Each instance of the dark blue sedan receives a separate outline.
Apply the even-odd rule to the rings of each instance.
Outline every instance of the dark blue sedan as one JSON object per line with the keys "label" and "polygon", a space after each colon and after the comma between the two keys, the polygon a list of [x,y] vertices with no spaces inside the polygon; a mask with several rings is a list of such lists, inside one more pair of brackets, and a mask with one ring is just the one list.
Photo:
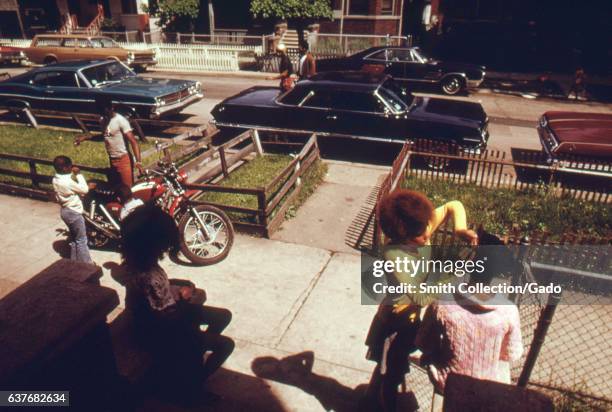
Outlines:
{"label": "dark blue sedan", "polygon": [[144,78],[138,76],[121,62],[114,60],[102,60],[100,61],[77,61],[48,65],[8,79],[0,83],[0,108],[17,111],[27,107],[34,112],[44,110],[71,113],[96,113],[95,99],[99,96],[109,97],[118,108],[128,111],[141,118],[158,118],[177,113],[204,97],[200,82],[185,80]]}

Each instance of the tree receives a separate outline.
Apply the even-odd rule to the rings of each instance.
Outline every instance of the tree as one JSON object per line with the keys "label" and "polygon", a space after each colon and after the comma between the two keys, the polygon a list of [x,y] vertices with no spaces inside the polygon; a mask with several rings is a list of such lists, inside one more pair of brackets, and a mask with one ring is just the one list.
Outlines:
{"label": "tree", "polygon": [[198,16],[200,11],[200,0],[150,0],[147,11],[150,15],[159,19],[158,25],[162,27],[165,32],[192,32],[194,28],[194,23]]}
{"label": "tree", "polygon": [[331,0],[251,0],[250,10],[254,17],[259,17],[268,18],[273,17],[285,19],[294,24],[297,31],[299,40],[303,41],[303,33],[307,20],[319,18],[332,18]]}

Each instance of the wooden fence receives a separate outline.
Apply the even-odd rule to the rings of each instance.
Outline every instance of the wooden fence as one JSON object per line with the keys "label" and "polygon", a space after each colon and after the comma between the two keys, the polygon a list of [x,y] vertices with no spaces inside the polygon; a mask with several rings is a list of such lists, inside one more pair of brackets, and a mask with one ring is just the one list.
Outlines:
{"label": "wooden fence", "polygon": [[[509,188],[517,190],[534,189],[544,186],[558,195],[600,203],[609,203],[612,199],[612,163],[600,160],[575,156],[566,156],[551,164],[547,162],[545,154],[539,151],[516,149],[512,149],[512,160],[508,159],[506,153],[494,150],[487,150],[480,153],[471,153],[462,151],[456,146],[441,144],[425,140],[406,143],[393,163],[392,169],[381,184],[375,210],[371,213],[377,213],[378,206],[382,197],[399,187],[404,177],[413,176],[423,179],[448,181],[457,184],[472,184],[489,188]],[[382,232],[375,218],[373,247],[378,248],[382,241]]]}
{"label": "wooden fence", "polygon": [[[302,187],[301,178],[320,157],[319,149],[316,136],[312,135],[293,160],[264,187],[254,188],[247,188],[231,187],[207,183],[229,175],[233,169],[243,162],[247,156],[255,151],[260,155],[263,153],[257,130],[252,130],[244,133],[221,146],[212,149],[207,153],[196,158],[197,164],[204,164],[211,159],[220,158],[220,164],[209,170],[196,180],[204,183],[196,183],[187,185],[188,189],[206,192],[226,193],[253,196],[257,198],[257,208],[242,207],[202,201],[200,203],[213,205],[220,208],[233,216],[234,226],[244,231],[268,237],[277,230],[285,219],[285,213],[300,192]],[[253,139],[250,144],[240,149],[231,149],[249,139]],[[185,167],[193,171],[198,167],[188,163]],[[245,220],[235,216],[246,216]]]}
{"label": "wooden fence", "polygon": [[[52,160],[18,155],[7,153],[0,153],[0,161],[13,163],[12,167],[0,167],[0,176],[5,176],[11,178],[22,179],[22,183],[8,181],[0,182],[0,192],[22,195],[44,200],[50,200],[54,198],[51,183],[54,173]],[[176,159],[187,158],[210,145],[213,137],[217,131],[210,131],[206,125],[195,126],[181,122],[140,120],[141,119],[131,121],[135,130],[145,141],[142,126],[151,124],[157,126],[180,127],[189,129],[169,139],[163,139],[162,148],[169,151]],[[155,162],[154,156],[159,149],[157,146],[142,151],[141,156],[147,167],[154,166]],[[108,179],[111,170],[107,168],[99,168],[82,165],[76,165],[83,171],[100,175]],[[85,133],[90,133],[90,127],[85,123],[89,120],[93,117],[84,117],[74,114],[72,117]],[[55,116],[52,112],[46,114],[52,117],[71,118],[63,113],[59,116]],[[195,141],[186,144],[185,140],[195,137]],[[97,125],[97,118],[93,116],[96,120],[93,125]]]}
{"label": "wooden fence", "polygon": [[[0,192],[14,194],[31,197],[42,200],[52,200],[54,195],[51,184],[54,175],[53,166],[53,161],[39,158],[22,156],[4,153],[0,153],[0,160],[13,162],[24,167],[19,166],[12,168],[4,167],[0,167],[0,175],[10,177],[23,179],[27,182],[28,186],[21,185],[8,182],[0,182]],[[75,164],[78,167],[83,171],[102,175],[108,177],[110,170],[107,168],[98,168]],[[26,169],[27,167],[28,171],[21,171],[18,169]]]}
{"label": "wooden fence", "polygon": [[[209,126],[191,122],[154,119],[129,118],[130,123],[136,135],[143,141],[148,141],[144,131],[145,127],[156,128],[157,132],[164,135],[171,134],[173,143],[201,134],[207,134]],[[35,110],[25,109],[20,113],[24,114],[23,119],[34,128],[38,128],[38,118],[65,121],[73,121],[74,125],[86,134],[91,134],[92,130],[101,131],[100,119],[99,115],[88,113],[70,113],[48,110]],[[176,136],[175,131],[178,129],[188,129],[186,132]],[[170,133],[159,129],[171,129]],[[117,109],[121,111],[122,106],[118,105]]]}

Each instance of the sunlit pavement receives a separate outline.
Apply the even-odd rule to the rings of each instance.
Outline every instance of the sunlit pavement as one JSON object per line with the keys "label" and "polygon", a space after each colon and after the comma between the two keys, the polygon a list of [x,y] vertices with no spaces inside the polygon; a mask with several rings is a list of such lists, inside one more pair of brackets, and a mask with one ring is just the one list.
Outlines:
{"label": "sunlit pavement", "polygon": [[[237,341],[237,348],[226,364],[223,371],[210,382],[210,389],[226,398],[218,410],[227,410],[227,402],[238,410],[248,404],[250,410],[326,410],[329,406],[354,405],[362,392],[353,390],[367,382],[373,364],[365,360],[365,335],[376,307],[360,305],[360,255],[343,244],[342,239],[357,209],[337,204],[333,212],[344,215],[342,221],[331,230],[324,230],[326,215],[320,220],[312,212],[329,203],[328,193],[345,193],[344,186],[354,193],[352,197],[360,202],[385,168],[357,165],[355,173],[363,177],[360,183],[346,185],[346,176],[351,175],[351,164],[330,165],[330,172],[324,184],[334,189],[312,197],[294,219],[285,223],[287,234],[280,230],[273,240],[238,235],[229,257],[219,264],[209,267],[184,266],[166,259],[162,264],[171,278],[189,279],[207,292],[209,305],[228,307],[233,313],[233,321],[225,332]],[[62,248],[64,237],[57,233],[65,227],[60,219],[58,205],[10,196],[0,195],[0,221],[3,270],[0,276],[0,298],[61,257],[55,249]],[[256,377],[264,363],[264,370],[277,359],[299,354],[306,351],[314,352],[314,365],[305,389],[295,382],[278,383],[276,379],[262,380]],[[121,306],[110,315],[110,320],[119,314],[123,307],[124,288],[111,277],[108,269],[104,268],[101,284],[116,290],[121,299]],[[92,255],[97,265],[109,267],[121,261],[117,252],[93,250]],[[308,238],[303,246],[294,234],[311,219],[321,234],[315,239]],[[146,405],[145,410],[166,410],[166,406],[154,403]],[[308,227],[307,234],[317,232]]]}

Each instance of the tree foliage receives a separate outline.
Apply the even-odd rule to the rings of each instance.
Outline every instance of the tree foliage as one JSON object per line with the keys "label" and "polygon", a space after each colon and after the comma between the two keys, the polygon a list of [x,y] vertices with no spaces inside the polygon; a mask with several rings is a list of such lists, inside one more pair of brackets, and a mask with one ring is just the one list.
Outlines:
{"label": "tree foliage", "polygon": [[151,0],[149,4],[147,12],[154,17],[159,18],[158,24],[167,32],[180,32],[193,31],[194,23],[198,16],[200,11],[200,0]]}
{"label": "tree foliage", "polygon": [[250,8],[252,14],[256,17],[261,17],[266,18],[275,17],[283,19],[298,19],[321,18],[332,18],[331,0],[252,0]]}

